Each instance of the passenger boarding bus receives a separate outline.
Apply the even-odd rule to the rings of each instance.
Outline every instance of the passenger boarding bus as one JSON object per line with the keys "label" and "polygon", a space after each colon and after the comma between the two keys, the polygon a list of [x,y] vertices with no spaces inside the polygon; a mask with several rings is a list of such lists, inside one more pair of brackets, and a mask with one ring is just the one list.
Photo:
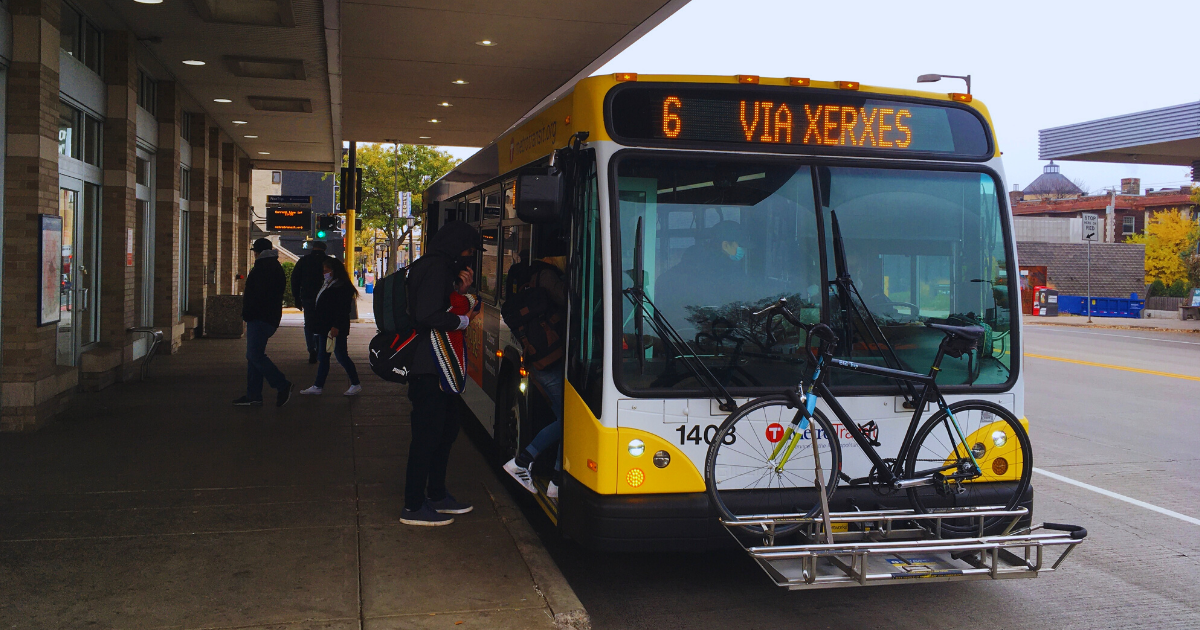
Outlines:
{"label": "passenger boarding bus", "polygon": [[[565,536],[597,549],[693,550],[728,540],[705,493],[705,452],[728,412],[683,356],[698,357],[737,402],[794,387],[806,370],[798,329],[756,321],[752,313],[784,299],[803,322],[829,324],[840,338],[836,358],[926,373],[944,335],[923,323],[982,326],[985,332],[978,350],[944,361],[937,382],[949,401],[984,398],[1024,418],[1017,261],[1001,160],[986,108],[968,94],[922,92],[798,78],[614,75],[590,77],[437,181],[425,194],[426,238],[448,221],[468,221],[483,234],[475,275],[484,311],[466,331],[468,382],[463,401],[491,436],[499,462],[515,455],[552,417],[543,397],[527,378],[521,348],[500,317],[500,307],[514,289],[509,274],[552,250],[568,250],[569,314],[565,358],[565,420],[559,498],[544,496],[556,453],[544,453],[535,467],[541,506]],[[894,452],[909,423],[914,394],[897,382],[845,370],[832,375],[831,386],[848,412],[881,443],[880,452]],[[906,496],[863,485],[838,489],[833,510],[909,507]],[[635,283],[686,344],[680,349],[655,332],[628,297]],[[840,227],[840,254],[864,304],[850,305],[834,291],[834,222]],[[869,477],[871,464],[854,441],[842,434],[842,470],[850,477]]]}

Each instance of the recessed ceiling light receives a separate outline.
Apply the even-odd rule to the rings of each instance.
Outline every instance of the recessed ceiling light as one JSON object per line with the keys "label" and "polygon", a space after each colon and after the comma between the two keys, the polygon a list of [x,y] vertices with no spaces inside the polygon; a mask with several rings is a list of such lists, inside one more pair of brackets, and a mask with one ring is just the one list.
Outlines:
{"label": "recessed ceiling light", "polygon": [[256,139],[259,137],[256,135],[245,135],[244,138],[252,139]]}
{"label": "recessed ceiling light", "polygon": [[437,119],[430,119],[429,122],[432,123],[440,123],[441,121]]}
{"label": "recessed ceiling light", "polygon": [[248,124],[248,122],[247,121],[237,120],[233,120],[232,123],[236,125],[241,125]]}
{"label": "recessed ceiling light", "polygon": [[217,103],[232,103],[232,99],[220,98],[217,98],[212,100]]}
{"label": "recessed ceiling light", "polygon": [[270,155],[270,152],[266,152],[260,151],[257,153],[260,155]]}
{"label": "recessed ceiling light", "polygon": [[184,60],[181,62],[185,65],[194,66],[202,66],[206,65],[206,62],[199,60],[190,59],[188,60]]}
{"label": "recessed ceiling light", "polygon": [[488,47],[498,45],[495,41],[489,39],[486,39],[476,42],[476,46],[477,45]]}
{"label": "recessed ceiling light", "polygon": [[450,103],[446,102],[442,102],[438,104],[438,106],[443,107],[452,107],[452,105]]}
{"label": "recessed ceiling light", "polygon": [[429,136],[420,136],[419,139],[431,139],[431,137]]}
{"label": "recessed ceiling light", "polygon": [[159,4],[163,2],[163,0],[135,0],[135,2],[143,4]]}
{"label": "recessed ceiling light", "polygon": [[452,82],[453,84],[460,85],[465,85],[469,83],[468,81],[461,79],[457,79]]}

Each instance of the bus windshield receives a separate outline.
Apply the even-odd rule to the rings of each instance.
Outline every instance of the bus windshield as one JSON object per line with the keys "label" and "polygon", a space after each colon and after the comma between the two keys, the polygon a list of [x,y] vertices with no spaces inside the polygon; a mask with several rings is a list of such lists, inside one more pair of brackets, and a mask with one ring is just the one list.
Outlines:
{"label": "bus windshield", "polygon": [[[939,385],[1001,385],[1010,381],[1010,321],[1013,298],[1007,290],[1009,267],[996,180],[982,172],[819,166],[782,159],[699,158],[643,155],[620,158],[616,169],[622,289],[633,288],[639,225],[643,293],[722,383],[731,390],[787,387],[806,375],[803,333],[777,318],[769,324],[749,314],[784,298],[804,323],[829,322],[843,339],[836,352],[842,358],[926,373],[943,335],[924,326],[926,320],[985,327],[980,349],[959,359],[944,359]],[[622,328],[618,377],[625,391],[664,390],[703,392],[701,385],[669,342],[659,338],[648,318],[634,317],[636,306],[629,297],[620,294]],[[858,292],[853,301],[844,299],[832,282],[836,268],[831,224],[839,224],[846,268]],[[895,384],[866,375],[835,370],[832,385],[897,388]],[[827,250],[823,273],[821,240]]]}

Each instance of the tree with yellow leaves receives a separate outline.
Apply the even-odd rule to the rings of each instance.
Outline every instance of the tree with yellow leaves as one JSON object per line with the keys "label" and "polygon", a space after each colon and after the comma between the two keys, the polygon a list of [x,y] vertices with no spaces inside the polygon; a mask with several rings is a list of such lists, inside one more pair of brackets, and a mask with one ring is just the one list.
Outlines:
{"label": "tree with yellow leaves", "polygon": [[1169,286],[1177,280],[1187,280],[1187,271],[1186,258],[1193,253],[1200,238],[1200,227],[1191,211],[1173,208],[1168,210],[1155,213],[1149,219],[1144,233],[1128,237],[1127,242],[1145,244],[1145,260],[1146,282],[1158,280]]}

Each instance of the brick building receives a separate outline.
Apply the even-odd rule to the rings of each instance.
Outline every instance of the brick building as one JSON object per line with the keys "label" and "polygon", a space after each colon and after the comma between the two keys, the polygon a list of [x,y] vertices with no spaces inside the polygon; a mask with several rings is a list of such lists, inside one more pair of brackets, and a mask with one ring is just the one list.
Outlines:
{"label": "brick building", "polygon": [[1186,210],[1195,214],[1196,206],[1191,200],[1191,188],[1186,186],[1177,189],[1147,190],[1145,195],[1112,193],[1061,199],[1040,199],[1015,201],[1012,205],[1014,217],[1035,217],[1078,218],[1085,214],[1097,214],[1104,225],[1102,229],[1103,241],[1109,243],[1122,242],[1130,235],[1144,233],[1147,220],[1156,212],[1171,210]]}

